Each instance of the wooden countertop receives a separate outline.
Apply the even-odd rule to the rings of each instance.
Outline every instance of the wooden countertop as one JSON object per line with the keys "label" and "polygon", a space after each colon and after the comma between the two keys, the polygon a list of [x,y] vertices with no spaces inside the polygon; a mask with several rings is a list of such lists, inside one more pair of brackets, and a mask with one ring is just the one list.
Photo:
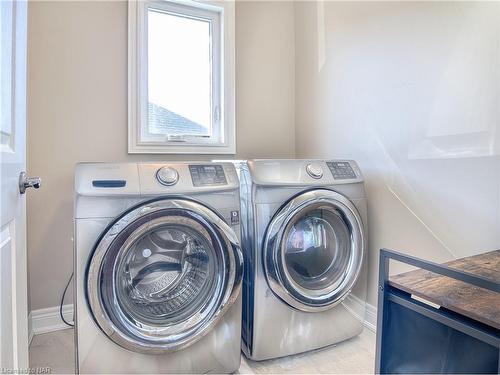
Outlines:
{"label": "wooden countertop", "polygon": [[[420,269],[389,277],[389,284],[392,286],[460,314],[500,330],[500,294],[489,290],[482,289],[460,281]],[[454,268],[487,278],[500,283],[500,250],[490,252],[443,263],[449,267]]]}

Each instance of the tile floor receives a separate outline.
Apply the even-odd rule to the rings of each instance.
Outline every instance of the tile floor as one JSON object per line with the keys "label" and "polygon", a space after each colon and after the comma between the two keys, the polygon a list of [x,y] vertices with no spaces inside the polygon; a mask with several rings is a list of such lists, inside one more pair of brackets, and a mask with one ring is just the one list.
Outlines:
{"label": "tile floor", "polygon": [[[361,374],[374,373],[375,333],[365,329],[361,335],[336,345],[306,353],[279,359],[257,362],[247,360],[243,355],[241,366],[238,372],[246,374],[296,373]],[[51,333],[36,335],[33,339],[30,348],[30,368],[50,367],[53,373],[74,373],[74,355],[73,330],[69,329]]]}

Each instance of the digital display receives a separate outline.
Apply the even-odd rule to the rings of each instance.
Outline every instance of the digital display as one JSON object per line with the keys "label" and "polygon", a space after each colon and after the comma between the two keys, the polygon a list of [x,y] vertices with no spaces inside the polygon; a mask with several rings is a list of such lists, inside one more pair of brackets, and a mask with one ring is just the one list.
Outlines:
{"label": "digital display", "polygon": [[334,178],[335,179],[339,180],[344,179],[353,179],[357,178],[357,177],[349,162],[345,161],[346,162],[327,162],[327,164]]}
{"label": "digital display", "polygon": [[195,187],[204,186],[223,185],[227,185],[227,181],[222,165],[190,165],[189,168],[193,184]]}

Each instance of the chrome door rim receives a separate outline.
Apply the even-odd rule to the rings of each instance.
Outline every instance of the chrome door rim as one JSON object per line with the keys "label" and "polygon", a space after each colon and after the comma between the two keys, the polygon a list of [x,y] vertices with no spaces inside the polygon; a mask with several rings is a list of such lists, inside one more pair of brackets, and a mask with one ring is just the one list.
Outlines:
{"label": "chrome door rim", "polygon": [[[331,308],[343,300],[348,294],[359,277],[365,250],[365,244],[362,220],[354,204],[344,196],[331,190],[321,189],[307,191],[291,199],[285,206],[281,208],[269,224],[263,244],[263,260],[265,272],[269,287],[282,300],[293,307],[302,311],[311,312],[323,311]],[[284,244],[284,238],[294,217],[311,207],[319,208],[334,211],[340,211],[346,218],[346,223],[349,227],[351,239],[351,254],[346,273],[347,275],[338,286],[334,285],[316,292],[302,287],[295,282],[284,265],[285,261],[283,248]]]}
{"label": "chrome door rim", "polygon": [[[142,353],[155,354],[177,351],[191,345],[203,337],[222,317],[231,305],[236,301],[241,289],[243,266],[243,258],[238,240],[232,229],[214,211],[199,203],[188,199],[174,198],[149,201],[134,208],[110,225],[97,243],[89,260],[86,276],[86,295],[89,306],[96,322],[102,331],[112,340],[119,345],[129,350]],[[173,217],[181,213],[203,226],[207,233],[212,232],[214,239],[220,242],[218,246],[224,252],[223,272],[216,276],[223,279],[219,283],[215,299],[210,300],[211,304],[200,310],[206,312],[204,319],[196,316],[199,312],[192,317],[196,321],[194,325],[184,324],[185,331],[182,326],[158,328],[152,331],[150,336],[146,336],[137,330],[137,326],[127,325],[125,313],[120,310],[123,315],[118,320],[115,314],[112,318],[103,302],[102,292],[100,287],[102,279],[101,266],[108,250],[121,234],[125,239],[117,251],[118,255],[123,249],[131,233],[138,235],[143,226],[161,225],[161,218]],[[131,227],[141,219],[149,218],[153,218],[145,224],[140,225],[129,233]]]}

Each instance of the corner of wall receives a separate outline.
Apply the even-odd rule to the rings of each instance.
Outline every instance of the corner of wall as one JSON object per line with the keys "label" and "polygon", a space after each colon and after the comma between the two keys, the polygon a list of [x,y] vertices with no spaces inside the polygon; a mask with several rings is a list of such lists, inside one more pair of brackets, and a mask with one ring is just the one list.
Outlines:
{"label": "corner of wall", "polygon": [[297,149],[298,149],[297,141],[298,137],[297,132],[297,110],[298,106],[297,93],[297,30],[297,11],[298,3],[295,1],[293,1],[294,25],[293,29],[294,51],[293,65],[294,79],[293,85],[294,91],[293,107],[294,109],[293,117],[294,121],[293,126],[293,158],[296,158],[298,153]]}

